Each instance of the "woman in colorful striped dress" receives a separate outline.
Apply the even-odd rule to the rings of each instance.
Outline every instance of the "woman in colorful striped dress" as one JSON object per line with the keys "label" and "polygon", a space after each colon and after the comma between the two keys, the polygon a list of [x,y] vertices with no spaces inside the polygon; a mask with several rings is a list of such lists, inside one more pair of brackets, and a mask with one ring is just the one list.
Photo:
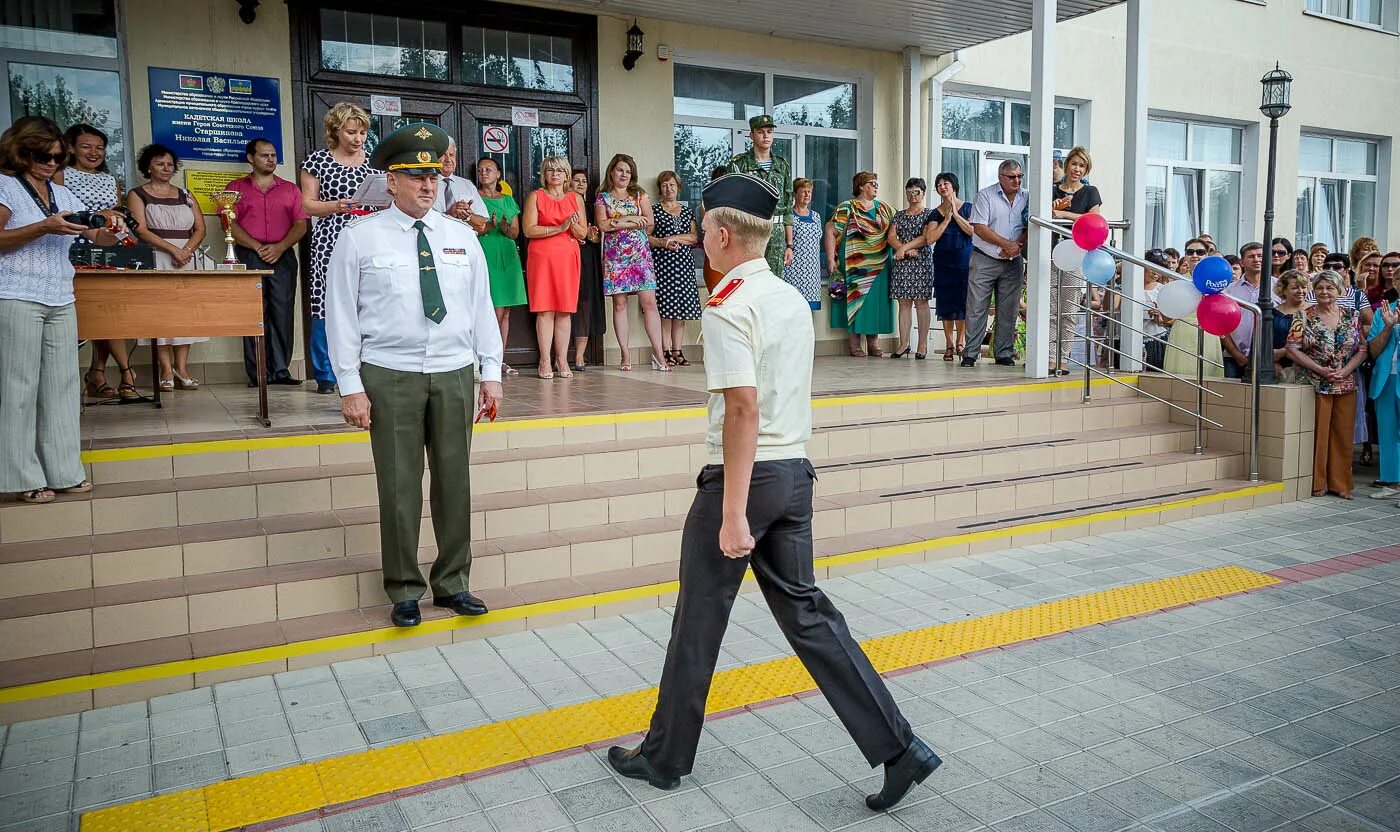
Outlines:
{"label": "woman in colorful striped dress", "polygon": [[[828,226],[826,240],[828,268],[832,275],[831,328],[848,330],[850,355],[858,357],[883,357],[883,352],[878,347],[878,336],[892,332],[894,328],[892,309],[888,296],[888,265],[891,253],[898,244],[894,223],[894,209],[876,198],[878,190],[877,175],[863,170],[853,177],[853,198],[838,205]],[[865,336],[866,348],[862,349],[860,337]]]}

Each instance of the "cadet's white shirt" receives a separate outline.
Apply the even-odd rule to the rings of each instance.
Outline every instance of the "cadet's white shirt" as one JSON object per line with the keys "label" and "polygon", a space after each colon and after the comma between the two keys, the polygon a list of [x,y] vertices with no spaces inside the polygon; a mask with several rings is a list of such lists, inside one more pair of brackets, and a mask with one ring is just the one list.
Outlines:
{"label": "cadet's white shirt", "polygon": [[463,222],[430,210],[423,219],[447,313],[443,321],[436,325],[423,314],[414,218],[392,205],[387,209],[353,221],[343,230],[332,253],[326,273],[326,327],[330,358],[342,396],[363,392],[359,366],[363,363],[400,371],[428,373],[451,372],[475,363],[480,381],[501,380],[502,344],[490,295],[487,265],[475,232]]}
{"label": "cadet's white shirt", "polygon": [[[489,220],[490,216],[484,201],[475,185],[469,180],[454,174],[450,177],[439,177],[438,193],[433,207],[435,211],[445,212],[450,205],[460,201],[471,201],[470,212],[481,217]],[[447,202],[449,188],[452,202]]]}
{"label": "cadet's white shirt", "polygon": [[737,387],[757,388],[758,430],[755,462],[806,457],[805,443],[811,436],[811,379],[814,349],[814,332],[810,306],[797,289],[774,275],[762,257],[737,265],[717,284],[716,296],[736,277],[744,282],[719,304],[705,307],[701,319],[707,387],[709,391],[707,447],[711,464],[723,464],[722,436],[725,407],[723,389]]}

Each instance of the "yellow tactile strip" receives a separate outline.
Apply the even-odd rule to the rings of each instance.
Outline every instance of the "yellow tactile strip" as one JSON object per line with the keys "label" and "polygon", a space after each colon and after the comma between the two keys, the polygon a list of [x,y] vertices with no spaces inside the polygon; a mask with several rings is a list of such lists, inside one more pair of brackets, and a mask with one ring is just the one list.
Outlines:
{"label": "yellow tactile strip", "polygon": [[[82,832],[220,832],[446,779],[643,731],[655,706],[655,688],[550,710],[444,735],[241,778],[91,812],[82,818]],[[861,644],[877,670],[883,673],[916,667],[944,659],[1275,584],[1279,579],[1233,565],[1176,577],[1155,580],[869,640]],[[789,657],[717,673],[706,706],[709,714],[814,690],[814,682],[797,659]]]}
{"label": "yellow tactile strip", "polygon": [[[84,463],[113,462],[215,453],[367,443],[370,435],[363,431],[347,431],[163,444],[90,450],[82,453]],[[904,403],[974,396],[1003,395],[1083,387],[1081,381],[1032,381],[1026,383],[817,397],[811,401],[815,409],[865,404]],[[677,408],[534,418],[506,419],[476,425],[473,431],[483,433],[509,432],[598,425],[666,421],[705,417],[707,411],[702,407]],[[1090,383],[1095,387],[1120,384],[1134,385],[1139,377],[1135,375],[1124,375],[1109,379],[1095,379]]]}
{"label": "yellow tactile strip", "polygon": [[[9,703],[231,668],[382,643],[506,621],[519,620],[675,593],[679,583],[671,581],[496,609],[484,616],[437,618],[413,628],[386,627],[192,659],[174,661],[0,688],[0,703]],[[1025,523],[822,557],[813,562],[817,569],[895,557],[928,550],[1069,528],[1176,510],[1281,491],[1283,483],[1266,483],[1170,501]]]}

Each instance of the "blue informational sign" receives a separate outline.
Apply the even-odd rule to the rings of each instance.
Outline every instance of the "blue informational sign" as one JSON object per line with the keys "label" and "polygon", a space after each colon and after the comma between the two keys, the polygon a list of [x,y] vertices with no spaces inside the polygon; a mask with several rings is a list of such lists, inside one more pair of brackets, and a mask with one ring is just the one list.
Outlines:
{"label": "blue informational sign", "polygon": [[271,77],[151,67],[149,71],[151,115],[153,142],[168,146],[183,160],[243,162],[245,145],[251,139],[260,137],[272,141],[282,159],[282,135],[279,80]]}

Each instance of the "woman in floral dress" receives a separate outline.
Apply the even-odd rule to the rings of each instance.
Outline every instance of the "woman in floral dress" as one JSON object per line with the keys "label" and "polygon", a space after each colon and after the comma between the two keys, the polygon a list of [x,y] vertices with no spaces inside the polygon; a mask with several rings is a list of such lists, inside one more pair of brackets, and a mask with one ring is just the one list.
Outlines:
{"label": "woman in floral dress", "polygon": [[[828,268],[832,275],[831,328],[848,330],[850,355],[857,357],[881,357],[885,354],[878,347],[878,335],[893,332],[894,323],[888,291],[888,264],[891,252],[898,246],[892,207],[876,198],[879,183],[873,172],[859,172],[853,178],[853,198],[837,205],[827,232],[826,245]],[[867,349],[862,349],[860,337],[865,336]]]}
{"label": "woman in floral dress", "polygon": [[604,176],[604,189],[600,191],[594,206],[595,222],[604,234],[603,250],[604,294],[612,298],[614,329],[620,352],[620,370],[630,371],[628,304],[627,297],[633,294],[638,296],[645,329],[652,349],[651,365],[654,370],[669,373],[670,367],[662,350],[660,317],[657,305],[655,268],[647,236],[654,225],[652,202],[638,184],[636,163],[629,155],[617,154],[610,161]]}

